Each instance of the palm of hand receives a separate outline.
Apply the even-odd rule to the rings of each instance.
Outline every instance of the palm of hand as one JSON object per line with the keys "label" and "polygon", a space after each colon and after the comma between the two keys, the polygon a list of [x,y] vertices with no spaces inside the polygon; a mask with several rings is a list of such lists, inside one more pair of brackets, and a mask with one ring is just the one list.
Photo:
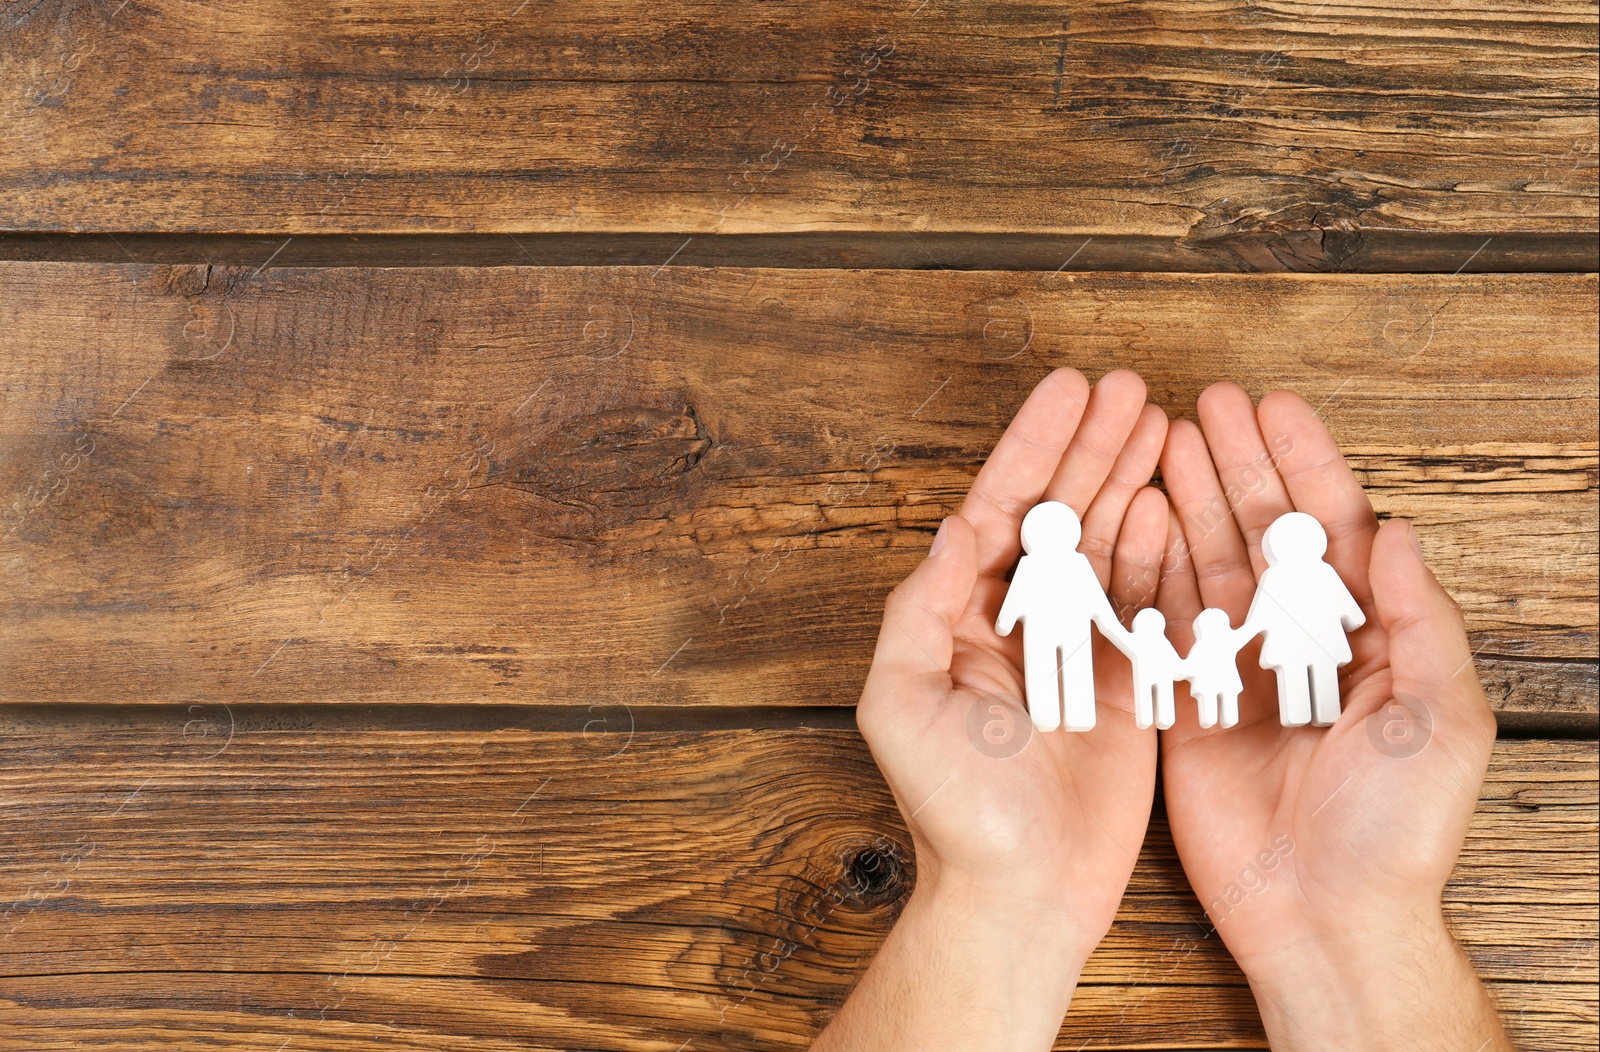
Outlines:
{"label": "palm of hand", "polygon": [[1373,909],[1377,890],[1389,887],[1388,902],[1428,885],[1442,886],[1455,857],[1432,849],[1445,841],[1424,817],[1439,814],[1436,802],[1456,761],[1428,739],[1432,728],[1415,717],[1415,705],[1396,710],[1383,628],[1368,624],[1351,641],[1358,660],[1344,685],[1346,716],[1330,729],[1279,725],[1274,674],[1250,669],[1241,703],[1253,718],[1228,732],[1196,735],[1165,753],[1168,806],[1187,872],[1211,921],[1241,961],[1274,950],[1307,922],[1335,925],[1352,910]]}
{"label": "palm of hand", "polygon": [[[958,777],[968,789],[963,806],[924,812],[929,822],[941,825],[933,839],[940,843],[959,844],[961,853],[1026,879],[1029,867],[1037,868],[1051,893],[1109,919],[1136,858],[1149,814],[1156,750],[1155,735],[1135,728],[1131,710],[1131,680],[1126,662],[1101,640],[1095,648],[1096,694],[1106,700],[1095,730],[1086,733],[1036,732],[1021,699],[1024,693],[1019,640],[997,636],[992,623],[1003,590],[979,586],[970,611],[958,625],[947,719],[961,723],[959,738],[950,727],[938,736]],[[1011,866],[1017,859],[1026,861],[1020,872]]]}

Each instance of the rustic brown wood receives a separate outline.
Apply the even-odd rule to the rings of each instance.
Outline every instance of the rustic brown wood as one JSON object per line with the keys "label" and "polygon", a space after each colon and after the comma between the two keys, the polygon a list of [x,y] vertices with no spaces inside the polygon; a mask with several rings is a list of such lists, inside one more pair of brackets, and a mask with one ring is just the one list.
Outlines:
{"label": "rustic brown wood", "polygon": [[168,1],[13,0],[0,10],[0,228],[22,230],[312,232],[763,232],[784,231],[1036,232],[1150,240],[1206,269],[1320,270],[1359,265],[1370,234],[1566,235],[1596,231],[1595,20],[1584,0],[1455,6],[1422,12],[1403,0],[1355,4],[1170,4],[1144,0],[1061,5],[873,0],[753,9],[742,3],[460,4],[363,0],[332,7],[299,0],[222,10]]}
{"label": "rustic brown wood", "polygon": [[[1486,693],[1495,709],[1501,737],[1526,737],[1553,733],[1565,737],[1600,738],[1600,706],[1582,700],[1600,698],[1600,666],[1592,662],[1490,657],[1481,654],[1476,659],[1477,669]],[[1553,710],[1550,698],[1570,699],[1559,711]]]}
{"label": "rustic brown wood", "polygon": [[[825,1021],[884,935],[915,879],[903,827],[859,737],[848,731],[741,731],[626,734],[599,724],[585,733],[237,730],[218,705],[124,731],[39,730],[0,737],[0,902],[0,1034],[7,1048],[172,1047],[172,1041],[222,1048],[443,1048],[734,1049],[801,1048]],[[1574,1050],[1592,1045],[1596,994],[1596,743],[1501,741],[1464,854],[1446,895],[1449,919],[1496,996],[1521,1047]],[[1059,1048],[1261,1048],[1261,1034],[1248,991],[1188,890],[1159,814],[1113,931],[1091,960]]]}
{"label": "rustic brown wood", "polygon": [[[1466,608],[1480,674],[1506,733],[1596,735],[1596,277],[1229,278],[1074,271],[1593,271],[1598,269],[1594,10],[1578,0],[1417,9],[1415,4],[922,3],[452,4],[436,0],[207,6],[168,0],[0,0],[0,259],[83,260],[88,266],[0,264],[0,1048],[35,1049],[802,1049],[850,987],[916,881],[904,829],[849,718],[886,590],[915,563],[1029,385],[1051,365],[1140,368],[1158,401],[1185,408],[1209,378],[1297,388],[1318,403],[1384,513],[1415,518],[1434,566]],[[1596,742],[1502,740],[1445,907],[1522,1048],[1593,1049],[1600,1014]],[[1089,965],[1058,1048],[1263,1048],[1251,994],[1187,888],[1159,810],[1116,925]],[[863,266],[986,273],[857,273]]]}
{"label": "rustic brown wood", "polygon": [[[674,705],[848,705],[855,701],[887,590],[916,563],[1027,390],[1053,365],[1139,368],[1156,400],[1179,411],[1213,378],[1303,391],[1348,447],[1381,512],[1414,516],[1430,559],[1464,605],[1491,692],[1508,711],[1594,716],[1593,667],[1596,650],[1595,276],[1325,277],[559,268],[281,270],[0,263],[1,491],[10,495],[0,532],[0,700],[15,702],[406,702]],[[1522,661],[1556,661],[1552,675],[1510,676]]]}

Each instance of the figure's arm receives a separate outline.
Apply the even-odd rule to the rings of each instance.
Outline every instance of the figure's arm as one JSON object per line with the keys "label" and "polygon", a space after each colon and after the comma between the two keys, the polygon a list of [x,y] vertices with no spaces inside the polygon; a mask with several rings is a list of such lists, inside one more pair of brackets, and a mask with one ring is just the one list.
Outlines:
{"label": "figure's arm", "polygon": [[1089,579],[1091,586],[1091,619],[1099,628],[1102,634],[1122,651],[1130,657],[1136,644],[1132,635],[1122,624],[1113,606],[1103,590],[1098,585],[1098,581],[1089,570]]}
{"label": "figure's arm", "polygon": [[1349,633],[1365,624],[1366,616],[1360,606],[1336,571],[1331,566],[1326,569],[1329,586],[1328,591],[1331,601],[1337,608],[1344,630]]}
{"label": "figure's arm", "polygon": [[1014,629],[1018,620],[1025,615],[1028,602],[1028,591],[1027,582],[1031,579],[1030,566],[1030,556],[1023,556],[1017,566],[1007,590],[1002,606],[996,621],[996,633],[1001,636],[1008,636]]}
{"label": "figure's arm", "polygon": [[1179,656],[1175,648],[1171,647],[1169,642],[1170,663],[1168,665],[1173,682],[1186,681],[1192,673],[1191,667],[1187,659]]}
{"label": "figure's arm", "polygon": [[1261,629],[1247,618],[1245,623],[1233,631],[1230,644],[1236,655],[1253,639],[1260,634]]}
{"label": "figure's arm", "polygon": [[1240,641],[1241,646],[1266,630],[1268,622],[1266,607],[1277,605],[1263,586],[1265,575],[1258,582],[1244,621],[1238,631],[1247,634]]}

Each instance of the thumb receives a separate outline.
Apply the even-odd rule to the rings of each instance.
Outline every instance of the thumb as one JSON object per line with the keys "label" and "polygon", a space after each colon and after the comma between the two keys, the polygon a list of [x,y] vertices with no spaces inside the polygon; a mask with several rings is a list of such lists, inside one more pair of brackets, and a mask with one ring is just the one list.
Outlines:
{"label": "thumb", "polygon": [[890,593],[885,603],[884,616],[867,686],[904,683],[909,678],[941,677],[946,689],[954,645],[953,628],[965,611],[977,580],[976,538],[973,526],[958,514],[944,519],[926,559]]}
{"label": "thumb", "polygon": [[1390,520],[1381,527],[1373,544],[1370,573],[1377,616],[1388,637],[1394,692],[1458,704],[1470,716],[1493,719],[1474,666],[1461,610],[1424,563],[1416,530],[1407,520]]}

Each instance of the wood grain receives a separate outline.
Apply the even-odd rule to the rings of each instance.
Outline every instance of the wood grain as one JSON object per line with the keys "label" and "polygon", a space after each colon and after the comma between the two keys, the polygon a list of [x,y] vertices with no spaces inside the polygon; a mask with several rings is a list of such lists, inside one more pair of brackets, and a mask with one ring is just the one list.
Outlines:
{"label": "wood grain", "polygon": [[281,270],[1,263],[0,490],[10,495],[1,541],[0,698],[12,702],[405,702],[674,705],[852,705],[889,588],[915,565],[1028,389],[1054,365],[1140,369],[1155,401],[1184,413],[1206,382],[1234,377],[1256,393],[1287,385],[1317,403],[1385,513],[1414,517],[1430,560],[1463,604],[1491,692],[1507,711],[1593,716],[1596,643],[1595,276],[1323,277],[561,268]]}
{"label": "wood grain", "polygon": [[[0,738],[0,885],[6,906],[0,934],[0,1034],[7,1048],[168,1047],[363,1049],[419,1048],[768,1049],[803,1048],[864,968],[916,879],[905,832],[863,744],[852,731],[625,732],[598,724],[588,733],[235,730],[220,705],[123,731],[43,730]],[[1446,895],[1449,920],[1496,996],[1521,1047],[1577,1049],[1593,1044],[1596,967],[1596,747],[1594,742],[1501,741],[1466,848]],[[1158,813],[1115,927],[1091,960],[1058,1048],[1221,1048],[1263,1046],[1249,991],[1189,891]]]}
{"label": "wood grain", "polygon": [[[1596,274],[1477,276],[1473,273],[1600,269],[1593,5],[1572,0],[1502,4],[1093,2],[591,3],[0,0],[0,261],[0,282],[0,1048],[36,1050],[751,1050],[804,1049],[873,955],[917,879],[906,832],[850,718],[886,591],[918,561],[1027,389],[1053,365],[1139,368],[1156,400],[1183,414],[1210,379],[1298,389],[1320,407],[1382,513],[1416,520],[1431,563],[1465,608],[1482,679],[1505,730],[1533,739],[1500,742],[1445,909],[1521,1048],[1593,1049],[1600,1024],[1597,742],[1543,739],[1598,730]],[[1264,1048],[1251,992],[1190,894],[1159,807],[1116,925],[1089,963],[1057,1048]],[[1326,272],[1241,278],[1180,272]]]}
{"label": "wood grain", "polygon": [[1569,235],[1596,231],[1595,22],[1587,2],[1452,3],[1422,12],[1402,0],[1313,4],[1123,2],[946,4],[904,0],[761,6],[714,0],[462,7],[439,0],[321,5],[302,0],[223,6],[152,0],[117,6],[81,0],[13,0],[0,10],[1,229],[38,231],[717,233],[803,231],[1057,233],[1180,256],[1199,269],[1333,270],[1362,265],[1369,234]]}

